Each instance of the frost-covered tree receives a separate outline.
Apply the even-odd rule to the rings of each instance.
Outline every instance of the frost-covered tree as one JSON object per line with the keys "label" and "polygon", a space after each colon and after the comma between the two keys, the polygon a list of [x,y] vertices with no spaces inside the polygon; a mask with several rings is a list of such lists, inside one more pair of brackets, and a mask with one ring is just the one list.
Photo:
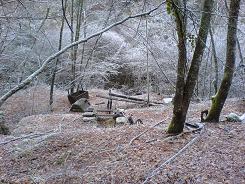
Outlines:
{"label": "frost-covered tree", "polygon": [[227,41],[226,58],[226,62],[225,66],[224,75],[220,86],[218,91],[214,97],[212,97],[212,104],[207,117],[205,121],[218,122],[222,109],[224,105],[229,92],[230,87],[231,87],[233,76],[235,69],[236,54],[237,32],[238,17],[239,13],[240,5],[240,0],[232,0],[230,3],[229,17],[228,24]]}
{"label": "frost-covered tree", "polygon": [[185,121],[191,98],[193,94],[195,86],[197,82],[199,70],[201,63],[206,41],[207,39],[208,33],[210,26],[211,17],[213,6],[214,0],[205,0],[203,10],[199,31],[194,52],[189,71],[187,72],[185,71],[186,59],[187,58],[186,53],[186,12],[182,10],[185,9],[186,1],[176,0],[172,1],[168,1],[168,6],[169,12],[173,12],[175,18],[177,31],[178,35],[178,45],[179,55],[177,71],[177,75],[176,90],[174,100],[173,118],[168,128],[168,133],[181,133],[183,130]]}

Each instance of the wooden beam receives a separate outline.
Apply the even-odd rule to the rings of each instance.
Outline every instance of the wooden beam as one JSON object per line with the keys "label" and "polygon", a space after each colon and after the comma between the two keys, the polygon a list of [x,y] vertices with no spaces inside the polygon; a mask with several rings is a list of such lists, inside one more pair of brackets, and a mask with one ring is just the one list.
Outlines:
{"label": "wooden beam", "polygon": [[121,99],[113,97],[111,97],[100,95],[96,95],[96,97],[107,99],[115,100],[118,101],[122,101],[132,103],[142,104],[146,104],[146,102],[142,101],[129,100],[125,99]]}
{"label": "wooden beam", "polygon": [[[148,101],[143,99],[138,98],[126,95],[118,94],[114,93],[110,93],[111,96],[120,97],[118,98],[123,98],[136,101],[144,102],[148,103]],[[150,101],[149,103],[160,104],[164,104],[159,102],[154,101]]]}

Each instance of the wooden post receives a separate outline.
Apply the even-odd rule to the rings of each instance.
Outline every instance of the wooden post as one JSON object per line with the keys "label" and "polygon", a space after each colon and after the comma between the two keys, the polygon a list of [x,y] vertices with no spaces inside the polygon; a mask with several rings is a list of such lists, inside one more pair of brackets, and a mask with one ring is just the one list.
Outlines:
{"label": "wooden post", "polygon": [[148,44],[148,24],[147,15],[146,17],[146,52],[147,66],[147,104],[149,107],[150,99],[150,89],[149,74],[149,59]]}
{"label": "wooden post", "polygon": [[112,107],[112,102],[111,89],[109,91],[109,97],[107,105],[107,109],[110,110],[109,113],[110,115]]}

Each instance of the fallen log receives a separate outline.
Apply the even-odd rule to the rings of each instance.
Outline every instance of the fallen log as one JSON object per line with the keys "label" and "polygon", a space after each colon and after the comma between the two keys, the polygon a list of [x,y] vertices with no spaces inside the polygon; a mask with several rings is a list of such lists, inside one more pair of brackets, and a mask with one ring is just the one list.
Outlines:
{"label": "fallen log", "polygon": [[[114,93],[110,93],[111,96],[120,97],[118,98],[123,98],[135,101],[144,102],[148,103],[147,102],[147,100],[142,99],[130,96],[126,95],[118,94]],[[164,104],[159,102],[154,101],[150,101],[150,103],[159,104]]]}
{"label": "fallen log", "polygon": [[164,119],[164,120],[159,122],[152,126],[148,129],[144,131],[132,139],[130,140],[129,145],[132,145],[133,142],[141,136],[148,132],[149,131],[153,128],[167,121],[169,118],[168,118]]}
{"label": "fallen log", "polygon": [[167,164],[171,163],[174,159],[180,155],[192,145],[198,140],[204,131],[204,126],[203,126],[199,134],[196,136],[183,147],[175,154],[169,158],[159,166],[150,173],[146,178],[142,184],[145,184],[150,182],[152,178],[159,174]]}
{"label": "fallen log", "polygon": [[[96,95],[96,97],[107,99],[109,99],[113,100],[126,102],[130,103],[134,103],[138,104],[147,105],[147,101],[138,101],[125,99],[121,99],[113,97],[111,97],[100,95]],[[150,103],[149,106],[160,105],[158,104]]]}
{"label": "fallen log", "polygon": [[101,105],[106,103],[104,102],[100,102],[95,104],[93,105]]}
{"label": "fallen log", "polygon": [[[101,109],[97,109],[93,111],[100,112],[113,112],[113,110]],[[83,112],[94,112],[92,111],[87,109]]]}
{"label": "fallen log", "polygon": [[116,115],[112,114],[98,114],[95,116],[100,117],[114,117]]}
{"label": "fallen log", "polygon": [[113,112],[113,110],[102,109],[98,109],[95,111],[100,112]]}
{"label": "fallen log", "polygon": [[33,133],[19,137],[14,138],[3,142],[0,142],[0,145],[4,145],[9,143],[15,141],[23,139],[28,139],[29,138],[30,139],[39,137],[49,134],[47,133],[51,133],[55,131],[53,130],[51,130],[44,133]]}
{"label": "fallen log", "polygon": [[100,95],[96,95],[96,97],[107,99],[115,100],[118,101],[122,101],[132,103],[143,104],[147,104],[144,102],[136,101],[124,99],[114,98],[116,97],[111,97]]}

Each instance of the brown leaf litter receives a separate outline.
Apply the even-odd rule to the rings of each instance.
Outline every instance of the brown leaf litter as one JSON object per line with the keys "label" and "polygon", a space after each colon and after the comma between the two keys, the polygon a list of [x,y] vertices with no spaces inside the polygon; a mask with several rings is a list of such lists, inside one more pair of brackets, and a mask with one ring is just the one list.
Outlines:
{"label": "brown leaf litter", "polygon": [[[167,137],[165,130],[170,120],[172,113],[172,105],[139,108],[135,106],[131,109],[127,109],[126,113],[132,113],[134,118],[142,118],[144,125],[127,125],[111,128],[99,128],[93,123],[86,123],[82,121],[81,114],[77,113],[68,113],[69,105],[66,100],[65,93],[60,92],[55,112],[50,114],[43,107],[43,114],[39,113],[25,117],[18,123],[13,124],[12,136],[0,136],[0,142],[7,141],[17,137],[21,137],[25,135],[36,135],[39,133],[45,133],[35,137],[19,139],[0,146],[1,146],[0,153],[0,183],[141,183],[157,168],[165,161],[180,150],[191,140],[200,134],[198,132],[193,133],[185,129],[185,133],[172,138]],[[232,123],[224,121],[216,124],[207,123],[203,133],[196,142],[172,162],[168,164],[155,176],[147,183],[245,183],[245,136],[245,124],[239,123]],[[244,113],[245,102],[240,99],[229,99],[224,110],[223,115],[231,112],[235,112],[239,114]],[[203,102],[196,104],[191,104],[190,110],[188,116],[188,121],[199,121],[200,112],[206,108],[209,103]],[[20,94],[15,96],[15,100],[10,100],[5,107],[11,115],[10,107],[15,107],[14,111],[19,117],[21,109],[17,104],[21,101],[20,104],[30,107],[30,98],[26,104],[20,100],[24,97]],[[142,132],[147,130],[154,124],[166,118],[170,118],[167,121],[151,129],[134,141],[132,145],[128,145],[131,140]],[[94,104],[102,99],[95,99],[95,93],[101,90],[92,90],[91,95],[91,102]],[[35,100],[35,104],[43,105],[44,97],[39,102]],[[127,105],[122,103],[116,103],[120,107],[124,107]],[[45,91],[44,87],[39,89]],[[159,98],[156,94],[155,98]]]}

